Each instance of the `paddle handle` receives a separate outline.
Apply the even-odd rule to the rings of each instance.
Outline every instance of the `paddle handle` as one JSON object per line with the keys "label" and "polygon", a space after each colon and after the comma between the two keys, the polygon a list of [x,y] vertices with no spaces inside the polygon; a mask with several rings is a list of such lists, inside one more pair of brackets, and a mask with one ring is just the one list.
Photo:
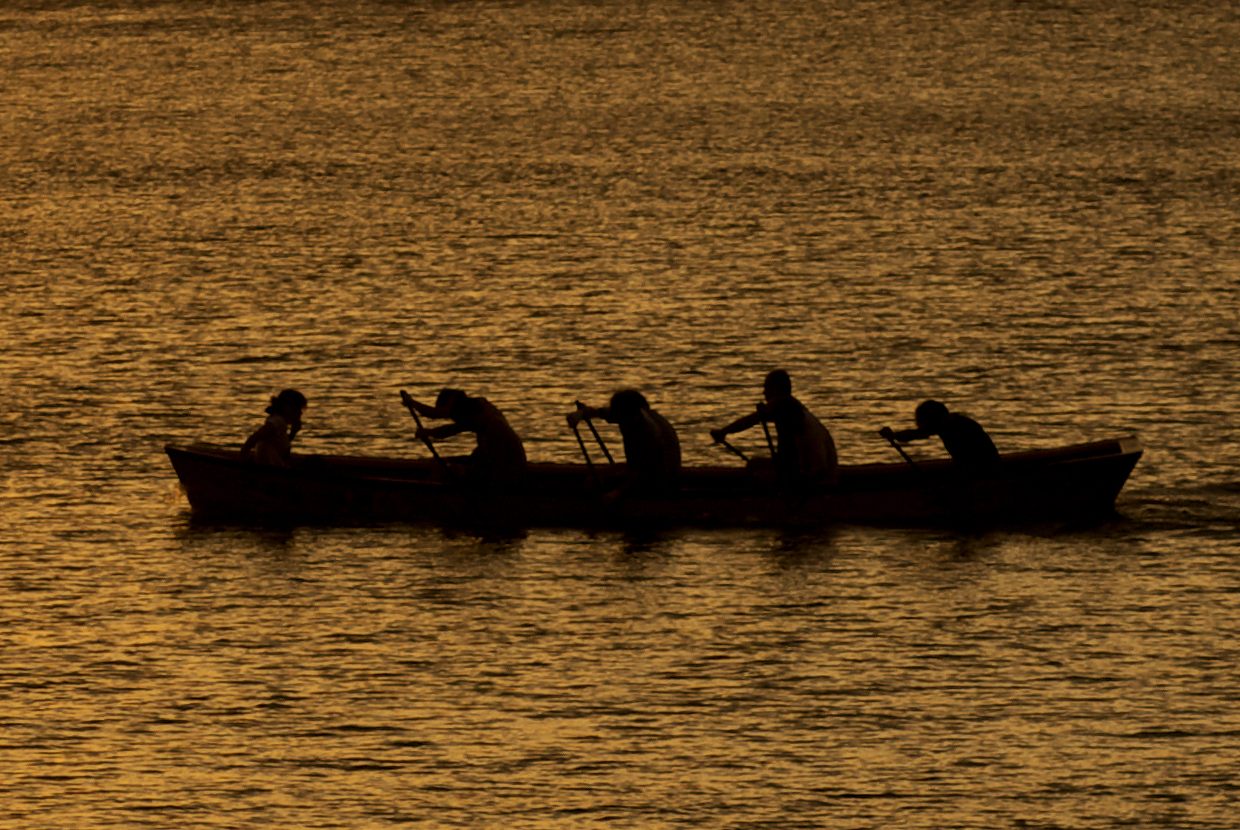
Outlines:
{"label": "paddle handle", "polygon": [[607,460],[609,464],[614,465],[615,461],[592,421],[590,417],[584,414],[588,408],[580,401],[575,402],[578,411],[582,413],[582,420],[584,420]]}
{"label": "paddle handle", "polygon": [[[402,402],[409,411],[415,422],[418,432],[423,432],[423,426],[411,396],[405,390],[401,390],[400,393]],[[444,461],[439,455],[433,443],[429,437],[423,434],[422,440],[436,461],[442,466],[446,466]]]}

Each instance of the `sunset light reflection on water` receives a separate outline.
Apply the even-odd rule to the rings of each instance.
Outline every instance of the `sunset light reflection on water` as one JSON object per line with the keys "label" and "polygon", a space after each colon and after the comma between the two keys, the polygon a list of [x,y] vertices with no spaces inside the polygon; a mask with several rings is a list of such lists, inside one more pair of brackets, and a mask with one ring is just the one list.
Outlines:
{"label": "sunset light reflection on water", "polygon": [[[0,566],[2,825],[16,827],[722,826],[1224,828],[1234,825],[1240,440],[1235,370],[1240,334],[1235,13],[1203,2],[1171,9],[1002,4],[619,4],[174,3],[136,7],[29,4],[4,10],[0,136],[0,390]],[[276,390],[297,386],[311,399],[299,451],[424,456],[397,390],[430,398],[446,383],[486,396],[505,410],[535,459],[580,460],[563,418],[576,400],[602,401],[619,385],[637,385],[678,427],[687,464],[732,463],[706,432],[752,409],[766,371],[779,365],[832,432],[844,463],[899,460],[875,430],[909,424],[916,402],[935,395],[982,420],[1003,450],[1138,433],[1146,448],[1112,520],[1091,528],[1044,527],[972,532],[835,527],[820,531],[683,529],[651,534],[532,528],[502,535],[428,526],[246,528],[193,523],[162,448],[165,441],[242,441]],[[734,437],[747,452],[763,452],[760,431]]]}

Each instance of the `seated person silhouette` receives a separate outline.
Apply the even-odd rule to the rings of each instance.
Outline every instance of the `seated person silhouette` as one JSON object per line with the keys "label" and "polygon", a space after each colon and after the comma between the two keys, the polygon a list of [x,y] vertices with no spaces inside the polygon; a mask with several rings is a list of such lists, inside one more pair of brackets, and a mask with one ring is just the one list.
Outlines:
{"label": "seated person silhouette", "polygon": [[645,397],[638,390],[624,389],[614,393],[606,407],[598,408],[578,404],[578,410],[566,416],[570,427],[575,427],[582,419],[598,417],[617,425],[620,431],[625,452],[626,470],[625,478],[611,496],[655,495],[676,490],[681,466],[681,447],[676,431],[667,419],[651,407]]}
{"label": "seated person silhouette", "polygon": [[409,398],[409,405],[428,418],[445,419],[452,422],[433,429],[419,428],[415,438],[426,441],[440,441],[465,432],[473,432],[476,437],[476,446],[468,458],[465,479],[466,483],[479,488],[492,488],[517,484],[523,478],[527,463],[525,451],[521,440],[497,407],[483,397],[470,396],[460,389],[444,388],[439,393],[433,407]]}
{"label": "seated person silhouette", "polygon": [[293,389],[285,389],[271,399],[270,404],[265,410],[268,416],[264,424],[249,436],[240,448],[244,457],[261,464],[286,467],[291,464],[291,443],[301,428],[302,415],[307,406],[307,400],[303,394]]}
{"label": "seated person silhouette", "polygon": [[927,400],[916,406],[915,414],[916,428],[898,431],[885,427],[879,433],[890,441],[902,443],[924,439],[937,435],[958,469],[973,473],[982,473],[992,471],[998,467],[1000,459],[999,454],[991,438],[977,421],[961,413],[950,412],[944,404],[935,400]]}
{"label": "seated person silhouette", "polygon": [[715,442],[720,442],[728,435],[751,428],[761,423],[774,422],[777,438],[773,456],[776,478],[780,485],[797,489],[835,483],[838,477],[838,458],[833,438],[825,426],[793,395],[790,377],[786,371],[778,369],[768,373],[763,384],[764,401],[759,403],[754,412],[710,433]]}

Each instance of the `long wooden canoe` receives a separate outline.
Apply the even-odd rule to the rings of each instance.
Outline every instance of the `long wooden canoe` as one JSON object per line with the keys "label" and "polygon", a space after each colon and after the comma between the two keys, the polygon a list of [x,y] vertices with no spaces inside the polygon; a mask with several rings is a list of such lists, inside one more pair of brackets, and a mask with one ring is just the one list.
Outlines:
{"label": "long wooden canoe", "polygon": [[964,476],[947,460],[844,465],[837,486],[806,493],[783,493],[762,477],[740,466],[706,466],[685,468],[678,493],[660,498],[604,499],[607,484],[595,476],[619,476],[622,466],[588,469],[584,464],[532,463],[523,486],[501,493],[474,492],[446,477],[432,460],[336,455],[296,455],[288,468],[261,465],[243,458],[236,448],[207,444],[169,445],[165,448],[196,518],[263,523],[328,523],[415,522],[587,527],[649,525],[764,526],[994,524],[1091,520],[1112,514],[1117,497],[1143,452],[1138,438],[1131,436],[1082,444],[1004,454],[998,472],[983,478]]}

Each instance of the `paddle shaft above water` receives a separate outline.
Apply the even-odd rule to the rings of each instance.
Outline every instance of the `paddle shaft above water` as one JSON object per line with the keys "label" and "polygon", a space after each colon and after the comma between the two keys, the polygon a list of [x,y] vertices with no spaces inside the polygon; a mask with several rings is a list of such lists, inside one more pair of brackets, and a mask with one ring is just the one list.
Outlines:
{"label": "paddle shaft above water", "polygon": [[[423,426],[411,396],[405,390],[401,390],[401,399],[413,418],[418,431],[422,432]],[[439,455],[431,439],[427,436],[423,435],[422,440],[436,461],[443,467],[447,465]]]}
{"label": "paddle shaft above water", "polygon": [[719,438],[716,443],[717,443],[746,462],[749,460],[747,455],[742,451],[737,448],[724,438]]}
{"label": "paddle shaft above water", "polygon": [[580,433],[579,425],[575,423],[571,426],[586,464],[588,473],[595,486],[601,486],[601,479],[589,453],[585,443]]}
{"label": "paddle shaft above water", "polygon": [[764,418],[761,422],[770,454],[773,459],[776,455],[776,448],[767,422]]}
{"label": "paddle shaft above water", "polygon": [[906,462],[915,468],[919,468],[917,464],[906,452],[903,448],[896,440],[895,438],[884,433],[883,435],[893,447],[901,456]]}
{"label": "paddle shaft above water", "polygon": [[599,433],[593,423],[590,417],[583,413],[588,408],[578,400],[576,403],[579,412],[582,412],[582,420],[584,420],[593,435],[608,463],[614,465],[614,460]]}
{"label": "paddle shaft above water", "polygon": [[573,424],[572,428],[587,467],[590,473],[594,475],[594,465],[584,441],[581,435],[577,424]]}

